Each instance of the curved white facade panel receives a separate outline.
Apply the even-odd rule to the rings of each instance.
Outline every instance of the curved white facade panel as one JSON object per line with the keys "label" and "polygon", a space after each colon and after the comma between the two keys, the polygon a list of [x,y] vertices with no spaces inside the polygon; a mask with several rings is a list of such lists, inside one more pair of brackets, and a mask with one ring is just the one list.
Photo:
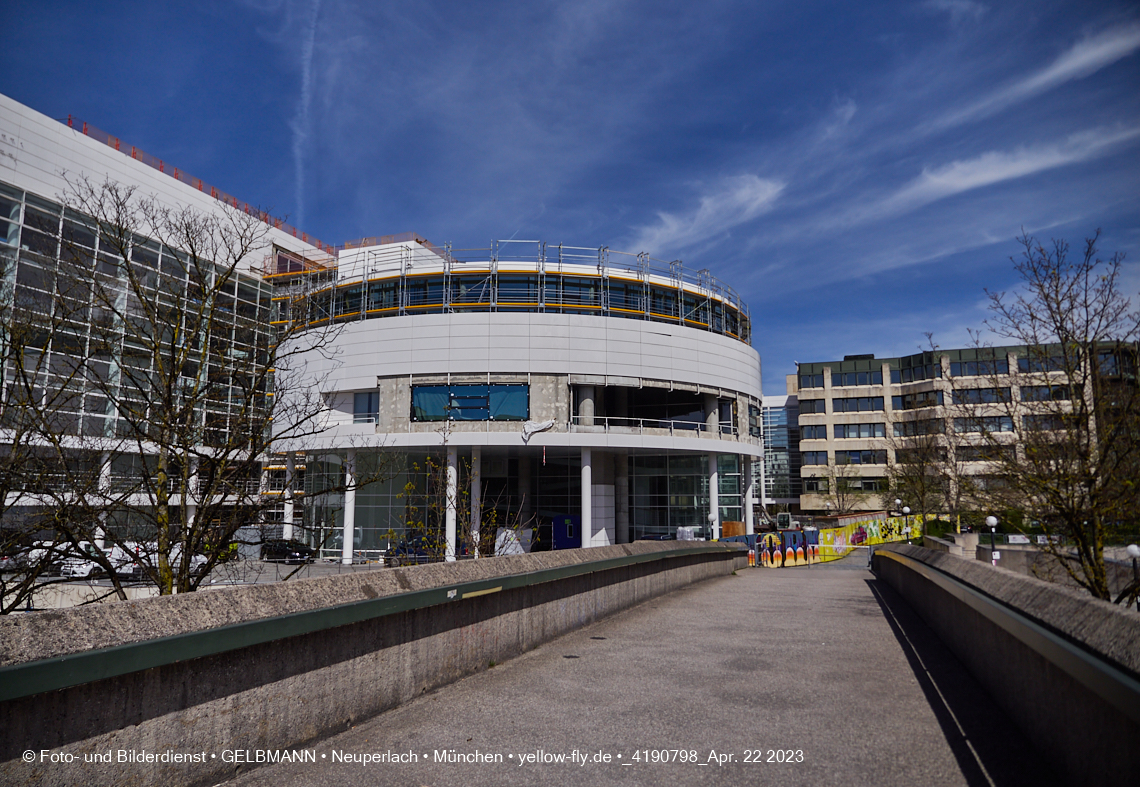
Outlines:
{"label": "curved white facade panel", "polygon": [[333,362],[317,361],[312,368],[333,389],[341,391],[375,388],[376,377],[481,374],[542,374],[646,379],[728,390],[759,399],[761,395],[760,359],[755,349],[741,342],[712,332],[660,322],[576,314],[483,312],[479,313],[407,315],[348,323],[336,341],[337,355]]}

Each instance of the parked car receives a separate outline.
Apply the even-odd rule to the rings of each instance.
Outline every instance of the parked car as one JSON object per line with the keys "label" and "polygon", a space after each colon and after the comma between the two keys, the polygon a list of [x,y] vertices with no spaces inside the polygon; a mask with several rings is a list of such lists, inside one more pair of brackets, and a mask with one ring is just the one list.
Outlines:
{"label": "parked car", "polygon": [[315,560],[315,553],[312,547],[297,540],[276,539],[263,542],[261,546],[260,555],[261,560],[272,562],[282,562],[288,564],[297,564],[310,563]]}
{"label": "parked car", "polygon": [[81,579],[94,579],[104,573],[104,569],[99,563],[92,559],[92,556],[98,553],[99,549],[96,545],[88,542],[81,542],[78,546],[78,555],[74,551],[62,560],[59,569],[59,575],[64,578]]}
{"label": "parked car", "polygon": [[[147,573],[144,567],[156,568],[158,564],[157,544],[153,542],[125,542],[121,551],[114,552],[111,559],[116,568],[116,575],[122,578],[136,581],[144,579]],[[203,572],[208,561],[204,555],[196,554],[191,556],[189,569],[191,576],[197,576]],[[179,565],[181,558],[181,544],[174,544],[170,551],[169,560],[172,567]]]}

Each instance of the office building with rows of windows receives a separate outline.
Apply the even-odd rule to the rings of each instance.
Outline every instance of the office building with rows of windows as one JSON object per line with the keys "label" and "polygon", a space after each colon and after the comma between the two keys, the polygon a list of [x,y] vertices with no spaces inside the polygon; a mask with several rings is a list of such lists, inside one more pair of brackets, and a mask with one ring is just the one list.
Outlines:
{"label": "office building with rows of windows", "polygon": [[[797,402],[803,510],[821,514],[834,513],[839,506],[853,510],[881,510],[890,506],[884,497],[890,464],[920,460],[919,452],[932,448],[943,458],[950,456],[958,472],[976,486],[1002,482],[994,473],[993,451],[1017,451],[1023,434],[1058,427],[1052,422],[1064,418],[1070,396],[1089,395],[1069,391],[1064,361],[1047,345],[939,350],[895,358],[878,359],[871,355],[847,356],[841,361],[798,364],[797,375],[788,377],[789,401]],[[1123,353],[1116,347],[1098,352],[1097,374],[1121,375],[1117,370],[1134,363],[1135,348]]]}
{"label": "office building with rows of windows", "polygon": [[[41,325],[40,337],[17,337],[19,326],[7,324],[2,335],[4,417],[0,441],[24,440],[13,427],[13,412],[33,399],[37,408],[49,414],[65,455],[51,460],[71,472],[54,472],[46,458],[42,474],[29,473],[25,488],[11,488],[4,526],[43,515],[44,501],[77,491],[60,487],[97,474],[100,486],[90,494],[116,494],[125,506],[136,511],[153,503],[153,487],[147,484],[155,453],[144,431],[160,415],[149,410],[160,400],[147,390],[160,385],[159,359],[140,332],[163,321],[142,319],[146,304],[160,303],[170,316],[164,329],[194,333],[204,363],[185,365],[178,386],[213,385],[211,400],[187,418],[198,419],[205,443],[223,432],[243,428],[248,401],[235,378],[217,372],[273,340],[269,316],[273,285],[262,276],[263,262],[277,249],[301,258],[330,257],[315,241],[182,171],[80,121],[52,119],[0,95],[0,289],[7,321],[20,312],[35,315],[27,325]],[[116,237],[108,215],[94,216],[79,211],[85,187],[98,192],[107,183],[127,194],[148,198],[164,208],[193,210],[200,216],[221,216],[236,210],[261,218],[263,231],[241,268],[192,271],[192,259],[148,236]],[[191,325],[195,304],[208,299],[218,307]],[[237,483],[258,493],[257,472]]]}
{"label": "office building with rows of windows", "polygon": [[[540,527],[548,547],[590,546],[674,535],[681,526],[714,537],[724,521],[752,523],[752,464],[761,457],[760,359],[752,344],[747,308],[734,291],[703,270],[610,251],[511,241],[468,252],[433,245],[413,234],[372,238],[332,249],[268,216],[266,245],[238,275],[230,342],[239,344],[281,322],[303,320],[314,329],[338,324],[335,342],[311,359],[310,368],[326,402],[323,434],[301,445],[282,445],[277,460],[270,456],[266,493],[281,495],[279,532],[319,544],[325,556],[351,560],[383,553],[415,521],[408,492],[433,455],[447,464],[449,553],[463,552],[453,533],[455,520]],[[76,120],[60,123],[0,95],[0,246],[7,286],[35,292],[44,303],[60,302],[51,273],[72,226],[93,226],[90,217],[69,214],[60,204],[77,176],[136,189],[166,206],[206,212],[249,207],[172,166]],[[80,395],[74,402],[75,429],[86,435],[116,434],[116,416],[104,397]],[[163,272],[164,248],[140,238],[136,263]],[[319,478],[344,479],[340,494],[302,495]],[[391,470],[383,479],[354,487],[352,480],[384,459]],[[165,278],[174,297],[190,297]]]}

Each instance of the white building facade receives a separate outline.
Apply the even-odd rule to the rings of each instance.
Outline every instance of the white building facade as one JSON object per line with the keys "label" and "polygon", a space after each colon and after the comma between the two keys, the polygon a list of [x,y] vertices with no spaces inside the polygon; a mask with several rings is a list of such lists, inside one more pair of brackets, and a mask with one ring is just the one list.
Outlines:
{"label": "white building facade", "polygon": [[[235,299],[252,292],[253,314],[268,314],[264,302],[273,300],[273,322],[300,318],[287,310],[304,303],[304,318],[314,326],[340,324],[333,344],[308,363],[327,404],[323,433],[299,446],[281,445],[282,459],[269,493],[280,495],[281,535],[309,540],[327,556],[353,561],[383,552],[413,532],[409,490],[423,466],[436,458],[448,465],[448,555],[463,555],[462,523],[527,530],[540,549],[601,545],[674,536],[681,527],[698,536],[718,537],[725,526],[753,531],[754,465],[760,458],[761,375],[746,305],[708,273],[634,254],[510,241],[472,252],[440,249],[413,235],[371,239],[333,249],[266,215],[268,227],[264,249],[251,254],[236,283]],[[250,207],[166,163],[77,120],[56,121],[0,95],[0,250],[6,287],[38,287],[62,252],[71,222],[91,222],[62,208],[77,178],[121,184],[166,205],[206,212]],[[116,414],[95,396],[84,397],[75,422],[88,438],[114,434]],[[340,476],[343,492],[304,498],[307,478]],[[354,485],[363,468],[381,463],[390,469],[382,479]],[[152,259],[131,260],[162,270],[164,250],[155,246]],[[58,298],[50,286],[36,298]]]}
{"label": "white building facade", "polygon": [[381,455],[403,454],[408,466],[332,500],[307,500],[305,532],[343,534],[319,537],[327,550],[347,560],[386,550],[394,537],[408,535],[408,492],[417,468],[436,456],[448,466],[447,554],[465,551],[455,521],[486,527],[504,524],[527,531],[539,549],[605,545],[645,538],[672,538],[682,526],[703,537],[718,537],[726,520],[752,532],[752,463],[761,456],[758,420],[761,396],[759,354],[750,346],[748,313],[734,293],[703,272],[690,274],[680,266],[608,251],[513,242],[461,253],[438,248],[413,235],[366,240],[340,252],[335,271],[306,271],[284,259],[275,273],[280,300],[303,290],[309,300],[308,320],[345,322],[330,357],[314,358],[310,368],[327,393],[327,430],[307,451],[347,479],[362,463],[375,467]]}

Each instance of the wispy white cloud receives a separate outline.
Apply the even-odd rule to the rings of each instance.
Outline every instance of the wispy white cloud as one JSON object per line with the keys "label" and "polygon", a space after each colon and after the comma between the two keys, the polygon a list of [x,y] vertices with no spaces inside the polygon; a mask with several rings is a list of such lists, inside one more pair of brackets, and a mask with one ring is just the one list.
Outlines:
{"label": "wispy white cloud", "polygon": [[923,5],[931,10],[949,13],[951,18],[951,23],[956,25],[967,19],[979,20],[989,9],[987,5],[971,0],[928,0]]}
{"label": "wispy white cloud", "polygon": [[311,127],[311,114],[313,74],[313,54],[321,0],[313,0],[309,21],[302,41],[301,54],[302,75],[300,97],[296,114],[291,124],[292,136],[292,149],[295,178],[295,208],[296,212],[295,225],[304,227],[304,198],[305,194],[304,171],[305,151]]}
{"label": "wispy white cloud", "polygon": [[834,101],[832,111],[824,125],[822,135],[824,139],[834,137],[850,124],[858,109],[856,102],[849,97],[841,100],[837,97]]}
{"label": "wispy white cloud", "polygon": [[992,114],[1011,105],[1035,96],[1067,82],[1084,78],[1134,53],[1140,46],[1140,24],[1135,23],[1111,28],[1078,42],[1047,67],[1029,75],[967,107],[941,119],[937,126],[951,126]]}
{"label": "wispy white cloud", "polygon": [[1106,152],[1114,146],[1136,139],[1140,134],[1140,128],[1135,127],[1124,129],[1097,129],[1075,135],[1060,144],[1021,148],[1011,151],[990,151],[971,159],[952,162],[941,167],[925,169],[920,175],[891,196],[863,214],[867,218],[903,213],[944,198],[976,189],[1089,159]]}
{"label": "wispy white cloud", "polygon": [[700,197],[698,206],[685,213],[658,212],[658,223],[639,228],[630,248],[648,251],[655,254],[688,247],[714,238],[771,210],[786,185],[775,180],[763,179],[751,174],[745,174],[725,178]]}

